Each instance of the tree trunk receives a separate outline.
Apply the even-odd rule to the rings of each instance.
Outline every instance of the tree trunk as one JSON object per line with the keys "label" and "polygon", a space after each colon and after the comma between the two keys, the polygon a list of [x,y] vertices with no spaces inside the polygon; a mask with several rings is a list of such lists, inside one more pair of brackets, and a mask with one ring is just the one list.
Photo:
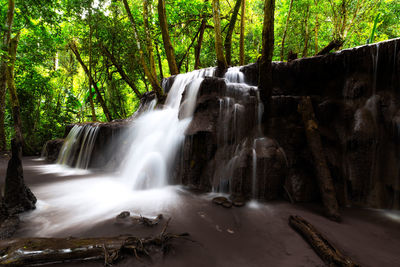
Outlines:
{"label": "tree trunk", "polygon": [[15,4],[14,0],[8,0],[8,6],[7,15],[5,23],[5,29],[3,37],[3,51],[4,55],[0,59],[0,151],[6,150],[6,145],[5,126],[4,122],[5,118],[5,104],[7,84],[6,75],[6,54],[8,53],[8,49],[10,40],[13,23],[14,16]]}
{"label": "tree trunk", "polygon": [[[318,44],[318,36],[319,24],[319,20],[318,13],[316,13],[315,16],[315,21],[316,19],[315,26],[315,49],[314,54],[318,54],[317,53],[319,49]],[[318,2],[318,0],[314,0],[315,7],[317,8]]]}
{"label": "tree trunk", "polygon": [[263,122],[267,122],[269,114],[272,90],[272,60],[274,45],[274,20],[275,0],[265,0],[264,13],[264,18],[262,36],[262,52],[261,57],[259,61],[259,79],[260,97],[263,103],[265,108],[262,119]]}
{"label": "tree trunk", "polygon": [[[92,37],[93,31],[91,23],[91,2],[90,0],[89,7],[88,21],[89,27],[89,76],[92,76]],[[91,79],[88,79],[89,89],[90,104],[91,108],[92,117],[92,121],[97,121],[94,104],[93,99],[92,87],[92,83]]]}
{"label": "tree trunk", "polygon": [[301,217],[299,216],[289,216],[289,225],[301,235],[309,244],[319,256],[323,260],[327,266],[348,267],[355,267],[360,266],[355,263],[349,258],[345,256],[321,233],[312,225]]}
{"label": "tree trunk", "polygon": [[229,23],[228,30],[226,36],[224,45],[225,49],[226,61],[228,65],[231,65],[232,51],[231,52],[232,44],[232,37],[233,33],[236,23],[237,18],[241,4],[241,0],[236,0],[236,1],[232,15]]}
{"label": "tree trunk", "polygon": [[284,50],[285,40],[289,23],[290,19],[291,12],[293,3],[293,0],[291,0],[287,17],[286,22],[282,39],[281,48],[280,56],[280,60],[283,61],[284,57]]}
{"label": "tree trunk", "polygon": [[148,20],[149,16],[149,0],[143,0],[143,13],[144,27],[146,39],[147,52],[148,54],[150,69],[152,75],[156,80],[157,78],[156,68],[155,66],[154,53],[153,42],[151,38],[151,31]]}
{"label": "tree trunk", "polygon": [[10,40],[10,43],[8,53],[8,60],[6,68],[6,73],[7,87],[9,91],[12,108],[13,117],[15,134],[17,142],[24,146],[24,140],[22,134],[22,124],[20,114],[20,106],[17,93],[14,77],[14,70],[16,58],[16,54],[20,35],[19,31],[16,36]]}
{"label": "tree trunk", "polygon": [[309,35],[309,28],[308,21],[310,14],[310,6],[308,3],[307,6],[306,15],[304,23],[305,27],[305,38],[304,36],[305,42],[303,50],[302,57],[307,57],[308,53],[308,49]]}
{"label": "tree trunk", "polygon": [[242,0],[241,11],[241,15],[240,34],[240,45],[239,43],[240,48],[239,61],[239,65],[243,66],[245,63],[244,44],[245,25],[245,4],[246,0]]}
{"label": "tree trunk", "polygon": [[158,13],[161,30],[164,46],[171,75],[174,75],[179,74],[179,70],[177,65],[175,56],[174,49],[171,42],[168,30],[167,18],[166,15],[165,0],[158,0]]}
{"label": "tree trunk", "polygon": [[[213,17],[214,21],[215,41],[215,45],[217,60],[217,62],[219,74],[221,74],[225,71],[227,67],[227,63],[224,55],[222,37],[221,31],[220,14],[220,7],[219,0],[212,0]],[[221,76],[223,75],[218,75]]]}
{"label": "tree trunk", "polygon": [[119,64],[114,56],[108,50],[102,43],[101,46],[103,53],[112,63],[116,68],[122,79],[131,87],[133,91],[139,99],[142,96],[134,83],[130,78],[125,72],[120,64]]}
{"label": "tree trunk", "polygon": [[160,76],[161,81],[164,77],[162,63],[161,56],[159,50],[159,48],[156,41],[155,45],[156,47],[157,57],[158,63],[160,75]]}
{"label": "tree trunk", "polygon": [[6,97],[6,65],[2,57],[0,64],[0,152],[6,150],[6,145],[5,126],[5,117],[6,101],[5,103]]}
{"label": "tree trunk", "polygon": [[[203,25],[201,25],[195,36],[193,38],[184,55],[178,64],[178,68],[180,71],[182,64],[183,66],[183,62],[185,59],[188,60],[189,56],[188,57],[191,48],[195,42],[195,41],[197,38],[197,37],[201,31],[201,26]],[[186,64],[187,66],[188,68],[188,64]]]}
{"label": "tree trunk", "polygon": [[127,0],[123,0],[123,3],[129,19],[131,23],[134,33],[134,38],[136,41],[136,45],[140,55],[140,64],[141,64],[146,77],[148,78],[152,86],[153,90],[157,95],[158,99],[162,101],[165,97],[161,87],[157,79],[157,77],[154,77],[145,62],[142,48],[140,42],[138,33],[136,25],[136,23],[133,17],[129,6],[127,2]]}
{"label": "tree trunk", "polygon": [[314,164],[316,171],[316,175],[324,207],[326,211],[326,215],[331,219],[336,221],[340,221],[340,217],[339,208],[333,183],[330,171],[327,165],[325,154],[323,149],[319,132],[312,104],[310,97],[302,97],[301,103],[299,105],[298,109],[302,117],[305,128],[308,145],[313,157]]}
{"label": "tree trunk", "polygon": [[[195,48],[195,62],[194,69],[199,69],[200,67],[200,58],[202,43],[206,26],[207,21],[206,14],[203,14],[204,17],[203,18],[201,22],[199,35],[196,47]],[[208,1],[209,0],[204,0],[205,5]]]}
{"label": "tree trunk", "polygon": [[88,77],[91,81],[91,83],[92,83],[96,93],[101,106],[102,106],[103,111],[108,121],[112,121],[112,117],[111,114],[108,109],[97,85],[97,83],[96,83],[91,75],[89,75],[89,71],[87,67],[84,63],[82,59],[75,43],[74,42],[70,42],[69,45],[70,48],[76,57],[76,58],[82,67],[84,71]]}

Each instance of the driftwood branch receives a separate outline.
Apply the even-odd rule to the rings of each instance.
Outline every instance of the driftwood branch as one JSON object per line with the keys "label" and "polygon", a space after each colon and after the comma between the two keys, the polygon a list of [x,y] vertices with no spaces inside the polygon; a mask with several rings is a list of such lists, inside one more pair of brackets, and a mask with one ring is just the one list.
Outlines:
{"label": "driftwood branch", "polygon": [[53,264],[55,263],[100,260],[104,260],[106,266],[111,265],[121,259],[122,255],[134,255],[139,261],[141,256],[150,257],[151,251],[158,250],[162,250],[169,245],[169,241],[175,238],[187,237],[188,233],[178,234],[173,234],[165,232],[169,221],[168,221],[161,233],[155,237],[147,238],[139,238],[134,236],[126,235],[116,237],[94,238],[31,238],[15,239],[0,241],[0,265],[21,266]]}
{"label": "driftwood branch", "polygon": [[289,216],[289,225],[301,235],[310,245],[319,256],[323,260],[327,266],[342,267],[353,267],[360,266],[348,257],[344,256],[332,243],[328,241],[326,237],[321,234],[315,227],[301,217],[299,216]]}
{"label": "driftwood branch", "polygon": [[303,96],[298,108],[299,112],[302,116],[309,148],[310,148],[313,158],[317,178],[322,200],[328,217],[333,220],[340,221],[340,216],[338,203],[336,198],[336,194],[330,171],[327,164],[324,149],[323,149],[320,135],[314,111],[310,97],[304,97]]}

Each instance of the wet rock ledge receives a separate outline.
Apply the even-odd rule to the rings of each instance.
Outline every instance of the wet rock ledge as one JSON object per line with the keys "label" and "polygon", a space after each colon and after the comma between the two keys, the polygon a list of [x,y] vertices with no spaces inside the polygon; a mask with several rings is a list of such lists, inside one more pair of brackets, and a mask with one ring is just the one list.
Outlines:
{"label": "wet rock ledge", "polygon": [[[294,60],[290,62],[273,62],[273,94],[269,118],[263,120],[261,127],[264,136],[258,136],[259,127],[257,118],[258,99],[264,100],[264,93],[250,88],[237,88],[236,93],[228,92],[225,81],[219,78],[207,78],[201,85],[192,122],[186,133],[186,138],[174,172],[174,181],[205,191],[225,187],[236,197],[270,199],[285,198],[297,202],[319,201],[320,197],[316,181],[314,164],[308,147],[302,120],[298,110],[298,103],[302,96],[310,96],[318,123],[323,146],[340,205],[356,205],[379,208],[400,208],[400,202],[400,44],[400,38],[375,44],[346,50],[326,55]],[[117,147],[109,145],[117,138],[121,138],[122,129],[127,127],[126,121],[99,124],[100,129],[93,153],[90,167],[99,167],[112,160],[119,161],[111,156],[120,153]],[[225,155],[232,154],[235,150],[239,151],[229,183],[215,176],[218,166],[230,163]],[[258,67],[256,63],[241,67],[248,85],[256,85],[258,80]],[[236,105],[224,118],[227,125],[221,125],[221,103],[228,105],[223,99],[228,95],[234,100]],[[221,126],[229,130],[224,139],[225,145],[221,147]],[[232,118],[241,122],[243,127],[231,128]],[[167,92],[173,81],[174,77],[163,82]],[[251,144],[247,140],[258,140]],[[255,173],[253,167],[255,163],[257,167]],[[238,147],[232,144],[245,144]]]}

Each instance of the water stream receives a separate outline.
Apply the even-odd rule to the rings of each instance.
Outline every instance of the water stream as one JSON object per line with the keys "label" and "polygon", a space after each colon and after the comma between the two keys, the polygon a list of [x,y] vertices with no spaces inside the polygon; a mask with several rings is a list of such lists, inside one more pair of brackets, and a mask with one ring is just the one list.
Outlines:
{"label": "water stream", "polygon": [[[257,87],[246,84],[244,74],[240,71],[240,67],[232,67],[227,70],[224,77],[227,85],[226,96],[219,99],[219,110],[217,136],[218,136],[217,149],[217,154],[218,162],[222,162],[216,167],[213,178],[213,191],[223,193],[232,193],[233,176],[243,167],[243,163],[249,154],[251,161],[246,165],[251,166],[251,185],[252,197],[256,199],[257,195],[256,189],[257,183],[257,160],[256,139],[262,137],[261,124],[261,119],[263,111],[263,107]],[[254,127],[253,140],[248,140],[243,130],[250,131]]]}
{"label": "water stream", "polygon": [[99,128],[99,126],[96,122],[95,124],[78,125],[74,125],[70,131],[61,149],[59,156],[57,160],[57,164],[64,165],[81,169],[88,169],[92,154]]}
{"label": "water stream", "polygon": [[[175,159],[180,146],[184,140],[184,133],[192,118],[200,85],[205,76],[212,76],[215,69],[211,68],[178,75],[176,78],[170,90],[163,109],[158,109],[147,112],[136,119],[133,123],[129,132],[128,138],[131,142],[130,148],[124,163],[121,177],[121,181],[128,185],[131,189],[139,190],[164,187],[169,183],[168,179]],[[182,95],[186,89],[182,102]],[[181,119],[178,118],[181,113]]]}
{"label": "water stream", "polygon": [[[210,68],[178,75],[170,90],[166,101],[161,109],[151,105],[133,120],[124,141],[129,147],[126,157],[122,164],[122,171],[118,173],[105,173],[93,172],[83,177],[66,180],[62,178],[67,172],[63,168],[59,174],[53,174],[54,166],[76,166],[77,171],[88,166],[99,126],[95,125],[75,125],[70,132],[61,151],[56,165],[44,165],[44,168],[49,168],[52,177],[61,176],[59,180],[32,188],[38,198],[37,209],[22,216],[22,220],[29,222],[28,230],[35,235],[44,236],[51,236],[60,232],[67,232],[71,229],[82,229],[98,222],[113,218],[122,211],[127,210],[134,214],[140,214],[144,216],[154,216],[158,214],[167,212],[180,202],[179,187],[168,186],[171,168],[174,164],[175,156],[184,140],[184,133],[192,118],[200,85],[205,76],[213,76],[214,68]],[[40,169],[41,173],[46,176],[46,170]]]}

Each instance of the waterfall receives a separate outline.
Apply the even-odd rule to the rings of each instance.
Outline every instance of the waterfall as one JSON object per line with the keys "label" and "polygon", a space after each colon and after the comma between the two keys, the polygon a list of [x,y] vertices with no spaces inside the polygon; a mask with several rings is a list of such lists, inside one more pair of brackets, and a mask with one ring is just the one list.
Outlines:
{"label": "waterfall", "polygon": [[70,131],[61,149],[57,160],[57,164],[65,165],[78,168],[84,169],[88,168],[99,128],[99,125],[96,123],[92,125],[91,124],[81,125],[74,125]]}
{"label": "waterfall", "polygon": [[156,188],[167,185],[173,164],[180,147],[184,140],[184,133],[192,118],[200,85],[205,76],[212,76],[214,72],[214,68],[210,68],[177,75],[169,92],[165,103],[162,109],[157,109],[146,112],[141,115],[134,120],[130,127],[127,143],[129,143],[130,147],[122,166],[121,180],[131,188],[135,190],[140,190]]}
{"label": "waterfall", "polygon": [[89,167],[91,156],[96,139],[99,127],[97,125],[95,126],[90,126],[85,128],[85,131],[83,131],[83,135],[80,152],[78,158],[76,165],[77,168],[86,169]]}
{"label": "waterfall", "polygon": [[252,196],[255,200],[257,197],[257,186],[256,188],[257,182],[257,156],[255,146],[255,144],[252,150]]}
{"label": "waterfall", "polygon": [[[246,166],[252,166],[250,175],[251,179],[251,193],[253,198],[257,198],[257,156],[256,141],[262,137],[261,122],[263,107],[257,87],[249,85],[245,83],[244,74],[240,71],[240,67],[232,67],[227,70],[224,77],[226,81],[227,88],[226,95],[219,99],[219,110],[217,136],[217,152],[216,157],[217,161],[221,163],[216,166],[213,176],[213,192],[233,193],[234,176],[239,175],[246,176]],[[254,128],[253,140],[247,140],[247,130]],[[244,164],[249,156],[251,162]]]}
{"label": "waterfall", "polygon": [[224,78],[229,82],[232,83],[245,83],[244,74],[240,71],[240,67],[236,66],[234,67],[230,67],[225,74]]}

